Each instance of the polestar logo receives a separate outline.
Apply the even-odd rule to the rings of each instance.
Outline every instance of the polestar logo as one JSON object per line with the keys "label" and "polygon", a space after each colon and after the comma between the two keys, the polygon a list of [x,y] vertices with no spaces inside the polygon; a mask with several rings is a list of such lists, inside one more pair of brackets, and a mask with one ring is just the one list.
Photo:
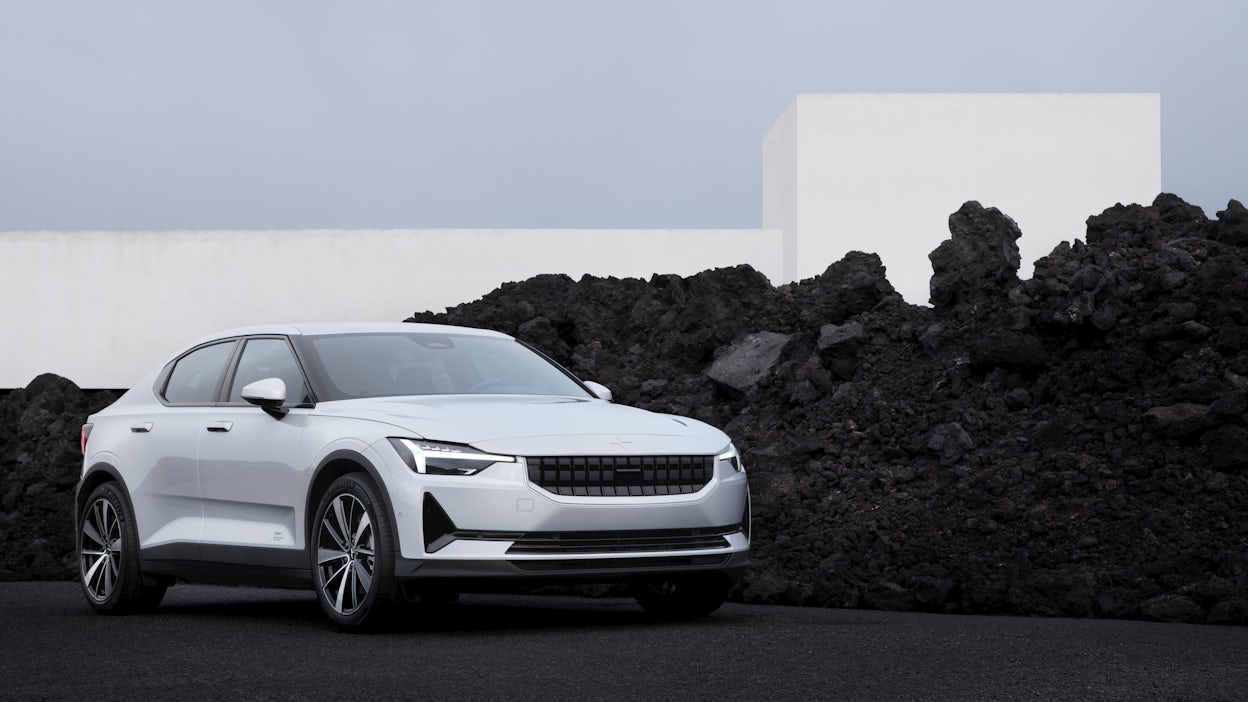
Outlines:
{"label": "polestar logo", "polygon": [[611,442],[610,441],[611,445],[617,445],[622,449],[626,449],[626,444],[631,444],[631,441],[623,438],[618,435],[615,436],[615,441]]}

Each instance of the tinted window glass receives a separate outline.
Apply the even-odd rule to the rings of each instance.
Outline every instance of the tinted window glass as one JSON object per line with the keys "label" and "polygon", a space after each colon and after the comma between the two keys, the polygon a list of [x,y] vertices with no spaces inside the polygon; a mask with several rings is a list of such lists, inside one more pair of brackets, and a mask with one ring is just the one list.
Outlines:
{"label": "tinted window glass", "polygon": [[379,334],[331,335],[308,337],[309,345],[300,347],[325,382],[317,384],[318,399],[343,399],[363,397],[445,394],[528,394],[584,397],[588,394],[570,377],[539,355],[513,340],[469,335],[421,333],[383,333]]}
{"label": "tinted window glass", "polygon": [[283,339],[252,339],[247,341],[240,359],[231,388],[230,402],[245,402],[242,398],[242,389],[247,385],[262,379],[279,378],[285,383],[287,400],[286,405],[297,405],[305,400],[306,389],[301,370],[287,342]]}
{"label": "tinted window glass", "polygon": [[218,383],[235,346],[235,342],[231,341],[201,348],[194,351],[178,360],[166,383],[164,398],[171,403],[188,403],[203,404],[212,403]]}

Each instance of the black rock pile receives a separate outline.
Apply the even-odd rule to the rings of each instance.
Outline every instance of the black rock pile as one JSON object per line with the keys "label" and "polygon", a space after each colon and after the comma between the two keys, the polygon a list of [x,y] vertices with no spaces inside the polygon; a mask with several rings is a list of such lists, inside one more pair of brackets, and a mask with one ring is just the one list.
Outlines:
{"label": "black rock pile", "polygon": [[[697,417],[727,430],[746,456],[754,497],[754,566],[739,594],[745,601],[910,610],[1149,618],[1173,621],[1248,623],[1248,211],[1235,200],[1214,220],[1174,196],[1162,195],[1150,206],[1117,206],[1089,219],[1085,243],[1061,244],[1020,283],[1016,224],[1001,212],[969,202],[950,217],[951,237],[932,253],[931,308],[907,305],[894,291],[877,256],[853,252],[815,278],[778,287],[747,266],[645,280],[546,275],[506,285],[475,302],[409,319],[494,328],[531,342],[580,376],[607,384],[621,403]],[[70,492],[78,471],[76,428],[88,412],[111,398],[84,395],[65,380],[44,376],[0,401],[0,579],[73,577]]]}
{"label": "black rock pile", "polygon": [[87,416],[113,402],[117,396],[108,391],[85,393],[67,379],[51,374],[43,374],[34,379],[26,388],[13,390],[0,398],[0,580],[51,580],[75,578],[73,489],[80,475],[82,459],[79,446],[80,429]]}
{"label": "black rock pile", "polygon": [[754,567],[741,592],[745,601],[910,610],[1152,618],[1176,621],[1246,622],[1248,612],[1248,211],[1235,200],[1214,221],[1176,197],[1163,194],[1150,206],[1117,206],[1089,219],[1086,243],[1062,244],[1037,264],[1033,279],[1019,282],[1018,227],[1001,212],[969,202],[950,217],[951,237],[932,253],[931,309],[906,304],[894,291],[877,256],[853,252],[813,279],[775,288],[748,266],[642,280],[548,275],[505,285],[478,301],[410,319],[488,327],[514,334],[545,350],[581,377],[611,386],[618,402],[696,417],[726,429],[746,455],[754,493]]}

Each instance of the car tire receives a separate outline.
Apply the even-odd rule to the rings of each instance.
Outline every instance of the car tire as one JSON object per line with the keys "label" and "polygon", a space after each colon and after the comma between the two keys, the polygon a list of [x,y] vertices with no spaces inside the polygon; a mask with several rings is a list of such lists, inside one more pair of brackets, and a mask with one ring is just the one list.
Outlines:
{"label": "car tire", "polygon": [[98,612],[119,614],[155,610],[167,590],[165,585],[144,578],[141,570],[138,536],[134,516],[128,500],[116,483],[106,482],[96,487],[87,498],[76,531],[76,544],[80,573],[80,584],[88,604]]}
{"label": "car tire", "polygon": [[639,605],[649,614],[666,619],[684,619],[706,616],[718,609],[726,600],[732,585],[730,578],[718,573],[692,573],[690,574],[663,576],[639,580],[632,583],[632,593]]}
{"label": "car tire", "polygon": [[396,608],[393,570],[394,566],[393,536],[389,517],[378,489],[364,473],[349,473],[336,479],[320,499],[308,545],[314,584],[322,609],[329,620],[343,630],[372,630],[388,623]]}

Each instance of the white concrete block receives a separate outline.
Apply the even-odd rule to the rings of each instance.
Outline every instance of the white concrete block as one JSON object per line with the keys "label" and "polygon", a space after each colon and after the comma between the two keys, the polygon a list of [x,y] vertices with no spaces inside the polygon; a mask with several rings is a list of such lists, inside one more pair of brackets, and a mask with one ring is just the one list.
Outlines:
{"label": "white concrete block", "polygon": [[764,227],[782,229],[786,246],[784,268],[786,281],[814,276],[852,249],[879,253],[893,285],[912,303],[927,304],[931,270],[927,255],[948,235],[947,217],[969,199],[998,208],[1016,220],[1021,229],[1022,278],[1030,277],[1033,263],[1060,242],[1084,237],[1086,218],[1118,202],[1150,203],[1161,189],[1160,99],[1157,94],[800,94],[773,125],[764,139]]}

